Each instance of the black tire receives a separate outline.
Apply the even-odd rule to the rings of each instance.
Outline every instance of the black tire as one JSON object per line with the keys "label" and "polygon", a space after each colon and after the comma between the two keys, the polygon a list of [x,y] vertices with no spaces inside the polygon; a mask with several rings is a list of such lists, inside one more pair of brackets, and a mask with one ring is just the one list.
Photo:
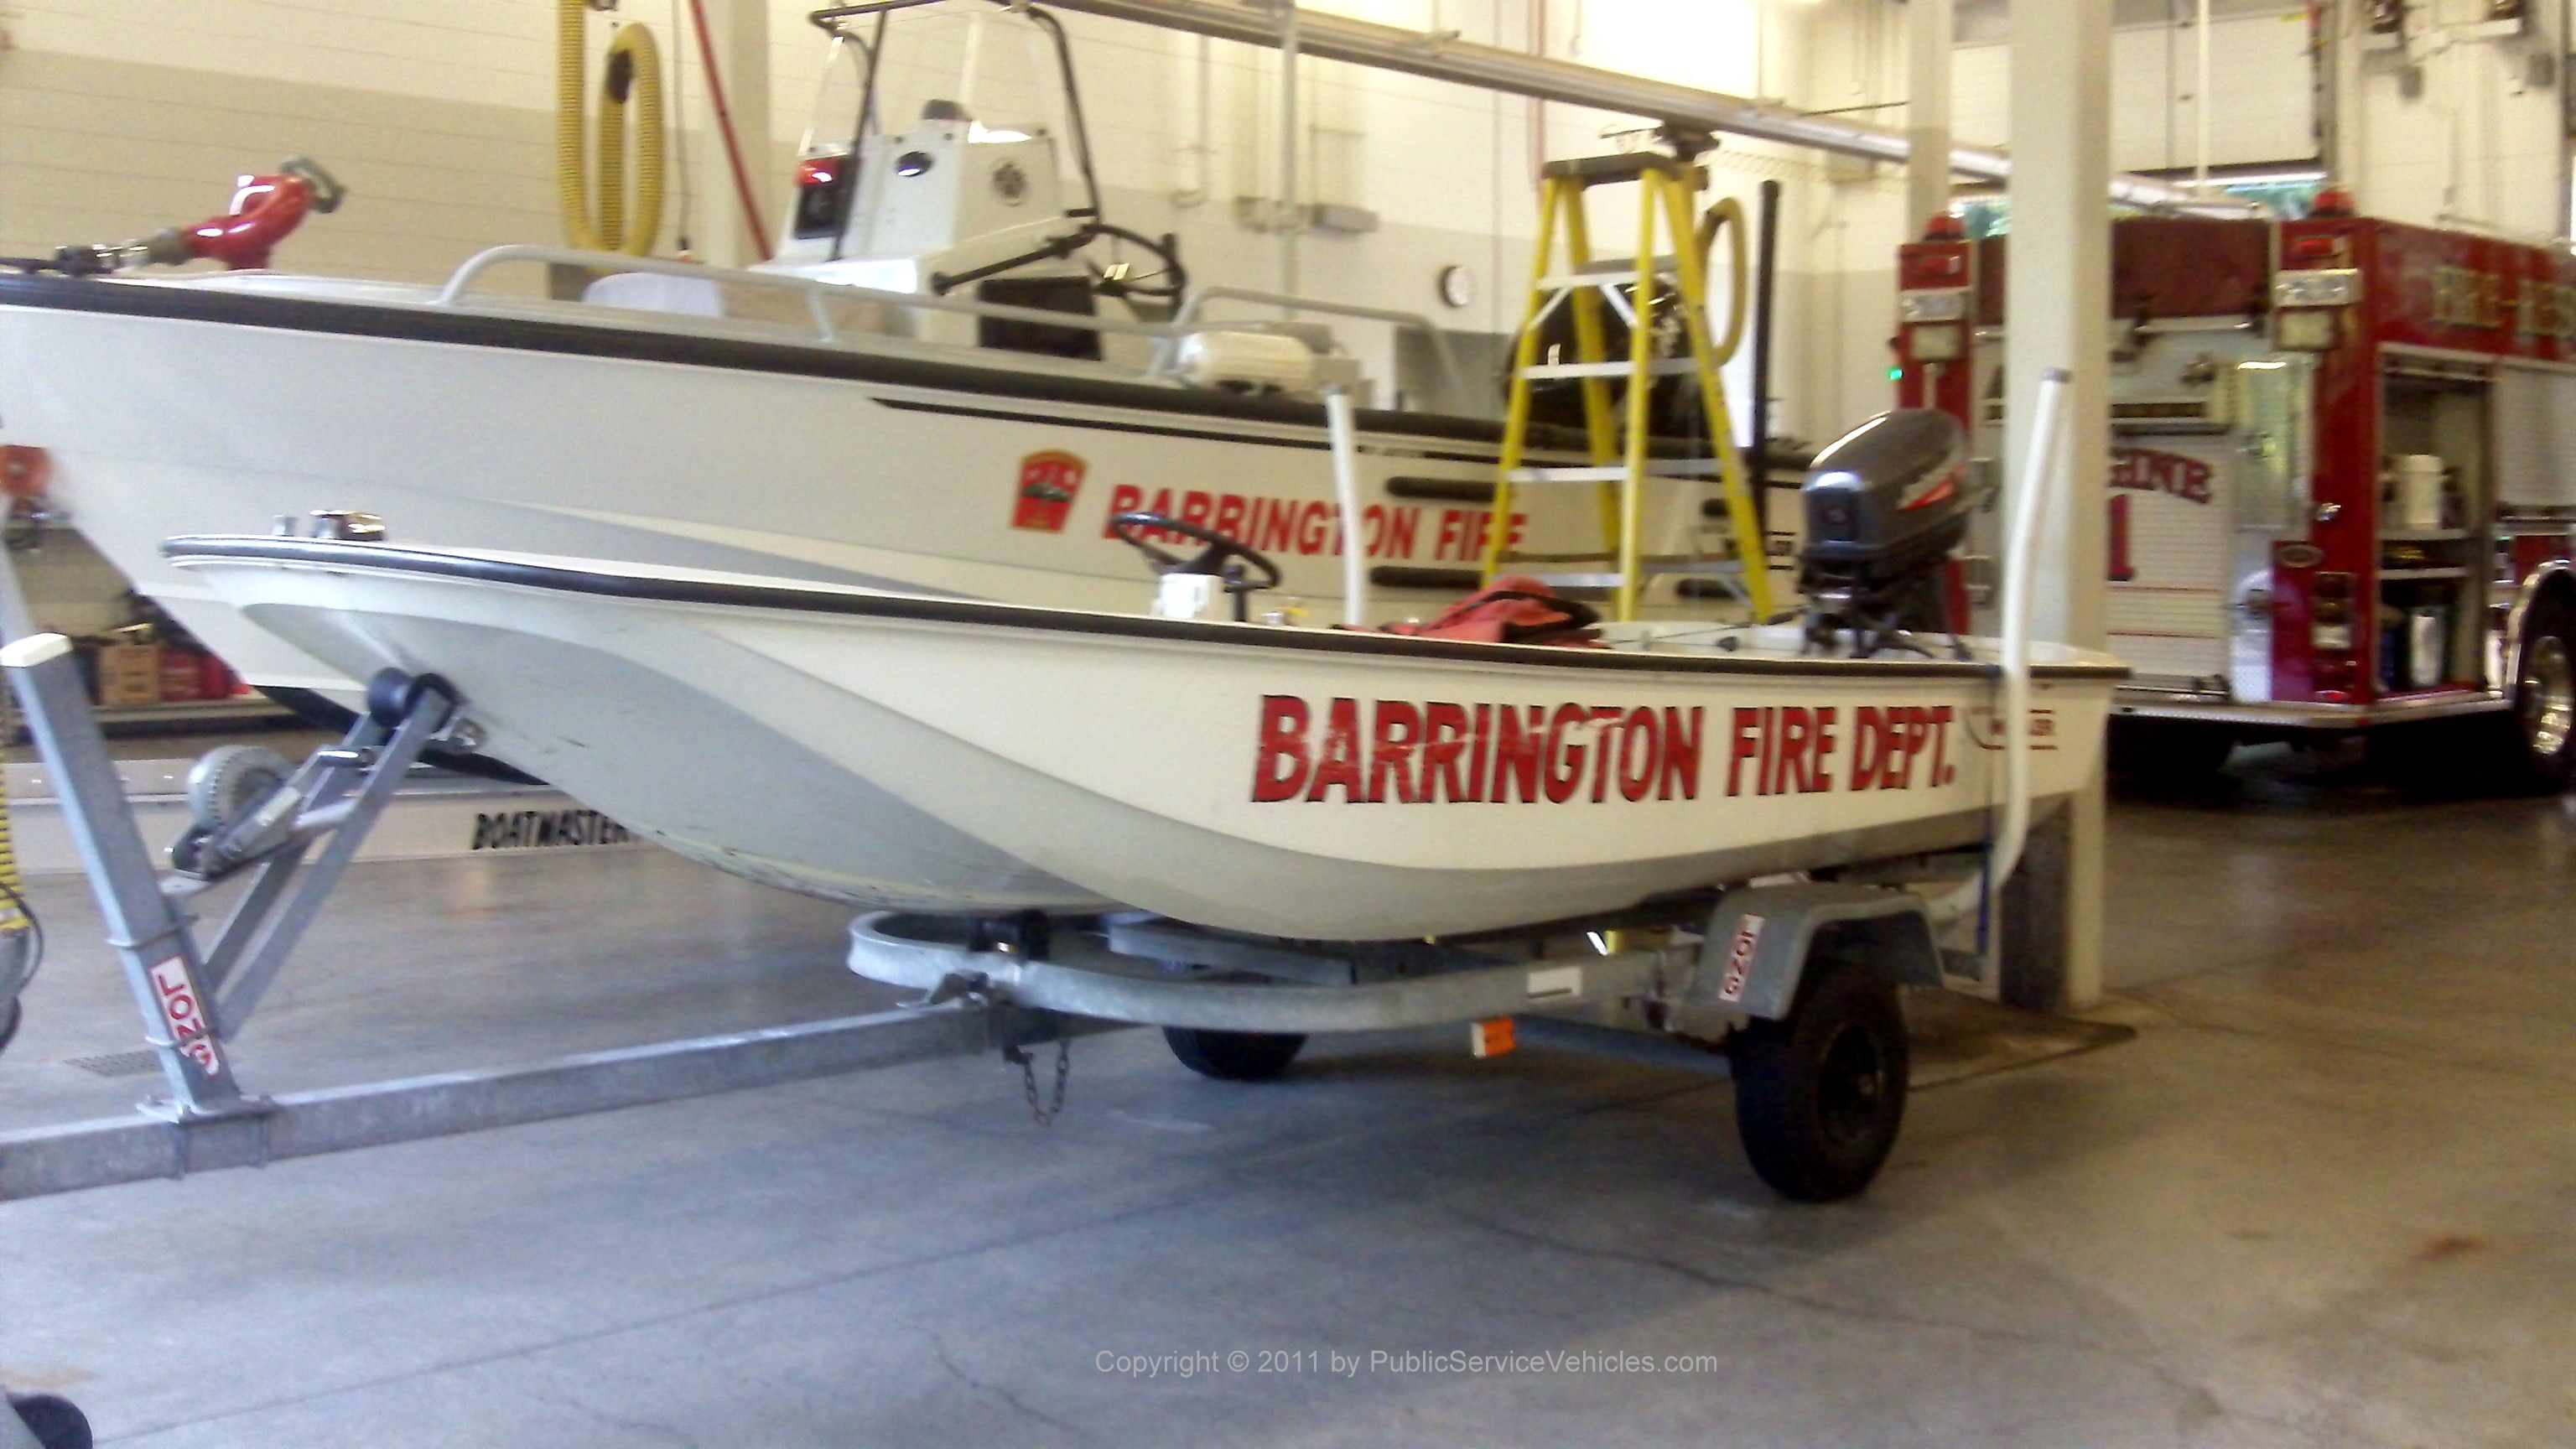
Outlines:
{"label": "black tire", "polygon": [[2109,723],[2107,749],[2110,772],[2138,781],[2175,785],[2204,782],[2217,775],[2228,762],[2237,740],[2224,726],[2185,721],[2115,717]]}
{"label": "black tire", "polygon": [[24,1011],[22,999],[12,997],[4,1007],[0,1007],[0,1052],[4,1052],[13,1041],[23,1022]]}
{"label": "black tire", "polygon": [[2499,787],[2499,773],[2505,775],[2504,788],[2517,788],[2512,772],[2492,768],[2501,761],[2508,763],[2519,748],[2518,735],[2499,728],[2495,718],[2469,717],[2379,725],[2363,735],[2368,770],[2380,781],[2418,795],[2447,799],[2486,793]]}
{"label": "black tire", "polygon": [[86,1417],[70,1402],[52,1395],[37,1394],[24,1396],[10,1395],[8,1401],[44,1449],[93,1449],[92,1431]]}
{"label": "black tire", "polygon": [[1807,1202],[1837,1201],[1861,1193],[1881,1170],[1901,1127],[1908,1085],[1909,1050],[1898,989],[1893,980],[1865,962],[1825,960],[1814,963],[1790,1015],[1781,1021],[1756,1020],[1731,1040],[1738,1126],[1745,1151],[1759,1177],[1787,1198]]}
{"label": "black tire", "polygon": [[194,824],[208,832],[216,832],[244,817],[272,791],[287,781],[295,773],[295,762],[265,746],[237,743],[216,746],[201,757],[186,776],[186,799]]}
{"label": "black tire", "polygon": [[1164,1036],[1179,1061],[1197,1073],[1214,1079],[1244,1082],[1270,1080],[1284,1072],[1308,1039],[1303,1035],[1258,1033],[1167,1027]]}
{"label": "black tire", "polygon": [[2514,666],[2510,728],[2504,743],[2513,761],[2507,775],[2513,788],[2536,794],[2559,793],[2576,783],[2576,618],[2562,599],[2553,595],[2537,599],[2528,615]]}

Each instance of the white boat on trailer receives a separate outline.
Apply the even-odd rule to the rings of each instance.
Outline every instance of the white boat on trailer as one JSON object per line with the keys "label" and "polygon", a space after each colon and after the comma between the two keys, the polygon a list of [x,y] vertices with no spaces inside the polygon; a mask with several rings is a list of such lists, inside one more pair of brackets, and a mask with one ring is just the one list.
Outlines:
{"label": "white boat on trailer", "polygon": [[[355,677],[392,669],[453,684],[482,751],[537,776],[678,852],[752,879],[867,908],[1002,914],[1136,909],[1226,931],[1345,940],[1420,938],[1617,910],[1664,891],[1974,844],[1986,835],[2005,745],[1990,652],[1958,658],[1819,658],[1799,626],[1603,625],[1605,649],[1474,643],[1373,633],[1056,609],[555,557],[256,535],[172,540],[171,558],[258,624]],[[2116,660],[2054,648],[2032,666],[2033,797],[2044,801],[2080,787],[2095,756]]]}
{"label": "white boat on trailer", "polygon": [[[1607,1037],[1707,1064],[1706,1046],[1727,1043],[1745,1144],[1765,1179],[1796,1198],[1844,1197],[1874,1177],[1901,1122],[1907,1056],[1897,985],[1945,980],[1930,904],[1870,870],[1945,854],[1974,875],[2000,804],[2008,857],[2029,804],[2069,794],[2093,775],[2118,660],[2020,638],[2021,603],[2006,605],[2008,644],[1908,632],[1907,614],[1967,522],[1957,428],[1936,414],[1896,414],[1847,436],[1810,481],[1805,619],[1762,626],[1598,621],[1573,602],[1521,594],[1485,623],[1538,607],[1554,644],[1246,623],[1245,596],[1279,577],[1259,552],[1214,532],[1197,558],[1166,557],[1153,616],[1036,607],[711,572],[340,537],[242,536],[171,539],[169,557],[253,621],[374,689],[375,737],[446,738],[554,780],[638,831],[727,871],[870,909],[852,929],[852,968],[951,1001],[1162,1025],[1184,1063],[1212,1076],[1253,1079],[1282,1071],[1310,1033],[1473,1021],[1488,1045],[1513,1023],[1595,1047]],[[214,860],[296,802],[243,799],[191,852]],[[2026,560],[2030,505],[2016,508],[2014,560]],[[1132,514],[1119,522],[1138,538],[1170,520]]]}

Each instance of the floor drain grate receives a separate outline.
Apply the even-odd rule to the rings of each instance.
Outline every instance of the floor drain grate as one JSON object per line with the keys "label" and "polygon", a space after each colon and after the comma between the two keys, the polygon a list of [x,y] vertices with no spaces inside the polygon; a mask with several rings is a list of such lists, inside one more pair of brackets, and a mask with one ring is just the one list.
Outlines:
{"label": "floor drain grate", "polygon": [[64,1064],[103,1077],[112,1078],[147,1074],[159,1070],[158,1054],[149,1048],[125,1052],[65,1059]]}

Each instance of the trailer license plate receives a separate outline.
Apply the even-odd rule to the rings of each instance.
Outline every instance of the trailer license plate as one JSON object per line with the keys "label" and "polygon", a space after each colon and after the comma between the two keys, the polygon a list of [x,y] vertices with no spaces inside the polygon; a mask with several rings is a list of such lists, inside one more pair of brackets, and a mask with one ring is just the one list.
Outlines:
{"label": "trailer license plate", "polygon": [[1731,1004],[1741,1001],[1749,978],[1749,972],[1766,920],[1763,916],[1749,914],[1741,918],[1730,944],[1718,994],[1720,1002]]}
{"label": "trailer license plate", "polygon": [[221,1057],[212,1044],[210,1025],[202,1010],[197,991],[181,958],[172,957],[146,968],[166,1022],[172,1030],[175,1048],[193,1059],[211,1077],[222,1072]]}

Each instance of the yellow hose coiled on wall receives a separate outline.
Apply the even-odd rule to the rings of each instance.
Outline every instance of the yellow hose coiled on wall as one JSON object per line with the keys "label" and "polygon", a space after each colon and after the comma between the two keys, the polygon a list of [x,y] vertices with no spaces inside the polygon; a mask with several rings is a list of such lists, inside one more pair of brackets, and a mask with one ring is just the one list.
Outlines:
{"label": "yellow hose coiled on wall", "polygon": [[[621,25],[608,48],[600,107],[597,164],[598,202],[594,221],[585,151],[587,123],[584,94],[586,0],[558,0],[557,188],[567,245],[584,250],[649,254],[659,234],[662,210],[665,132],[659,50],[644,25]],[[626,113],[630,93],[635,103],[635,214],[631,228],[626,217]]]}
{"label": "yellow hose coiled on wall", "polygon": [[29,929],[31,923],[19,906],[24,899],[21,872],[15,855],[5,792],[0,789],[0,936]]}
{"label": "yellow hose coiled on wall", "polygon": [[1730,296],[1726,333],[1712,349],[1713,363],[1721,367],[1733,359],[1742,340],[1747,324],[1749,279],[1746,214],[1740,200],[1730,196],[1716,200],[1701,219],[1698,242],[1704,258],[1713,247],[1717,230],[1726,230],[1730,243]]}

